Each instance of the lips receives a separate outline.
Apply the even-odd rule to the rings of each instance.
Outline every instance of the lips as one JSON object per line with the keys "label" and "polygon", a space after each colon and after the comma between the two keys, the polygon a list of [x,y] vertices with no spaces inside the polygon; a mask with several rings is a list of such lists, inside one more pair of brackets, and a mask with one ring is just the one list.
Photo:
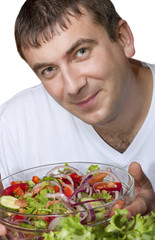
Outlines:
{"label": "lips", "polygon": [[96,93],[92,96],[83,101],[76,103],[77,106],[81,107],[85,107],[90,105],[94,102],[96,97],[98,93],[99,92]]}

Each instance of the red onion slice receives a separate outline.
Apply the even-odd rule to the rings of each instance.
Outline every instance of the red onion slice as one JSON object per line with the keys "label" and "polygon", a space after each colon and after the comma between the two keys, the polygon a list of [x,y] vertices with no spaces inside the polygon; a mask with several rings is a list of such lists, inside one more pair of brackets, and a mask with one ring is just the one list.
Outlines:
{"label": "red onion slice", "polygon": [[73,193],[69,198],[70,199],[74,198],[74,197],[77,193],[81,191],[85,188],[86,188],[88,184],[90,185],[88,182],[87,184],[88,180],[93,176],[89,175],[88,177],[84,179],[84,182],[83,180],[81,185],[80,183],[80,185]]}
{"label": "red onion slice", "polygon": [[86,175],[85,176],[82,180],[81,185],[86,181],[89,176],[93,177],[94,174],[99,173],[106,173],[111,179],[111,177],[115,180],[113,181],[119,182],[120,181],[117,176],[113,173],[107,170],[103,170],[99,169],[97,170],[95,170],[90,172]]}
{"label": "red onion slice", "polygon": [[90,186],[89,191],[89,197],[92,197],[93,193],[94,193],[93,188],[94,187]]}
{"label": "red onion slice", "polygon": [[88,210],[89,210],[89,214],[87,218],[87,221],[90,222],[95,221],[96,218],[94,209],[93,209],[89,203],[86,203],[85,205]]}
{"label": "red onion slice", "polygon": [[48,226],[49,231],[50,230],[54,229],[57,225],[60,218],[61,217],[56,217],[52,220],[51,221]]}
{"label": "red onion slice", "polygon": [[74,207],[82,205],[87,203],[96,202],[100,202],[98,201],[103,202],[104,205],[106,203],[104,199],[95,199],[91,200],[93,199],[81,202],[78,202],[72,203],[72,207]]}
{"label": "red onion slice", "polygon": [[[62,186],[56,181],[51,181],[53,180],[49,181],[49,185],[52,186],[58,186],[59,188],[59,190],[62,194]],[[47,182],[45,181],[41,182],[40,182],[33,187],[31,191],[31,192],[35,192],[33,191],[38,188],[39,189],[40,188],[41,189],[43,183]]]}
{"label": "red onion slice", "polygon": [[87,218],[88,214],[85,208],[79,205],[79,206],[76,207],[78,212],[79,210],[80,212],[80,219],[81,223],[85,224],[86,222],[87,224]]}
{"label": "red onion slice", "polygon": [[42,183],[45,181],[41,182],[40,182],[35,185],[32,189],[31,191],[42,186]]}
{"label": "red onion slice", "polygon": [[80,171],[73,167],[69,166],[62,165],[60,166],[54,167],[54,168],[47,172],[46,176],[50,176],[52,174],[56,174],[53,172],[62,168],[64,168],[62,169],[66,168],[73,171],[74,172],[78,174],[76,175],[83,176],[83,175]]}
{"label": "red onion slice", "polygon": [[[65,174],[57,174],[52,177],[57,178],[61,178],[59,179],[63,178],[67,179],[72,185],[74,189],[74,183],[72,179],[69,175]],[[62,182],[61,181],[61,183],[62,183]]]}
{"label": "red onion slice", "polygon": [[69,202],[69,200],[67,196],[64,195],[66,194],[61,193],[57,192],[59,193],[47,193],[46,196],[47,198],[51,198],[55,200],[55,199],[59,199],[60,198],[64,200],[65,202]]}
{"label": "red onion slice", "polygon": [[[69,186],[71,185],[66,184],[62,181],[61,183],[63,187],[66,187],[70,189],[72,193],[74,193],[74,191],[73,187]],[[74,201],[75,200],[75,196],[73,196]],[[72,195],[73,195],[74,194],[72,194]]]}
{"label": "red onion slice", "polygon": [[50,185],[54,186],[58,186],[59,187],[59,191],[62,193],[63,192],[62,187],[57,181],[49,181],[49,185],[52,186]]}
{"label": "red onion slice", "polygon": [[67,208],[69,211],[67,211],[67,213],[71,213],[75,211],[74,209],[69,202],[67,202],[62,199],[60,199],[61,202],[63,206]]}

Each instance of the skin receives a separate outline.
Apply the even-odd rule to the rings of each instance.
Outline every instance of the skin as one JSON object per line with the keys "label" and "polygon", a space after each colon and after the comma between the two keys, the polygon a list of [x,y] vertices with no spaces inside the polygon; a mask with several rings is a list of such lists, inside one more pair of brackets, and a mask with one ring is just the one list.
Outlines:
{"label": "skin", "polygon": [[[125,109],[124,103],[126,94],[131,83],[130,82],[131,74],[126,56],[124,42],[121,40],[115,43],[110,41],[106,31],[102,26],[92,24],[89,15],[85,15],[78,20],[71,16],[71,24],[68,23],[68,30],[64,31],[57,27],[59,34],[55,35],[50,42],[42,44],[42,47],[38,49],[32,48],[23,50],[26,61],[38,76],[49,93],[58,103],[70,112],[82,120],[92,125],[102,125],[113,124],[113,119]],[[127,55],[132,56],[134,52],[133,47],[130,54],[128,50]],[[124,21],[119,24],[123,25]]]}
{"label": "skin", "polygon": [[142,170],[141,166],[137,163],[136,162],[132,162],[129,167],[129,173],[134,177],[135,183],[135,201],[127,207],[129,214],[127,215],[132,216],[136,216],[136,214],[140,213],[143,215],[149,214],[151,211],[155,211],[155,194],[153,190],[152,186],[149,180]]}
{"label": "skin", "polygon": [[[74,17],[70,17],[70,23],[67,22],[68,30],[62,30],[59,26],[55,26],[56,33],[50,41],[42,44],[41,48],[35,48],[23,49],[25,59],[29,65],[35,72],[40,79],[46,89],[53,98],[62,106],[71,113],[87,123],[92,125],[98,134],[111,146],[121,152],[125,150],[131,142],[140,128],[147,114],[150,104],[152,88],[144,87],[145,83],[143,75],[147,76],[147,85],[152,86],[152,77],[149,70],[145,70],[142,67],[128,61],[135,53],[132,33],[127,23],[122,20],[119,23],[117,33],[117,41],[113,42],[109,39],[108,35],[104,27],[93,23],[90,15],[83,9],[84,15],[78,19]],[[121,149],[117,148],[116,143],[122,144],[122,142],[127,142]],[[123,139],[125,135],[128,139]],[[116,135],[116,139],[112,138]]]}
{"label": "skin", "polygon": [[7,231],[4,225],[0,224],[0,236],[5,236],[7,233]]}
{"label": "skin", "polygon": [[[120,152],[124,152],[138,132],[144,121],[147,115],[151,101],[153,80],[151,72],[148,68],[144,68],[137,62],[130,59],[135,53],[132,33],[127,23],[122,20],[119,23],[117,31],[117,42],[112,42],[103,26],[93,24],[91,17],[84,8],[84,15],[79,18],[70,17],[70,23],[67,23],[68,29],[63,31],[57,26],[55,26],[57,32],[49,42],[43,43],[39,49],[33,48],[23,49],[25,60],[37,75],[50,95],[63,107],[68,111],[87,123],[92,125],[96,131],[107,143]],[[128,207],[129,215],[135,215],[139,212],[143,214],[149,213],[151,210],[155,210],[155,195],[151,183],[143,172],[139,164],[132,162],[129,167],[129,173],[134,176],[135,182],[135,192],[136,198],[134,202]],[[6,231],[4,227],[0,225],[0,236],[6,235]],[[125,142],[124,146],[121,142]]]}

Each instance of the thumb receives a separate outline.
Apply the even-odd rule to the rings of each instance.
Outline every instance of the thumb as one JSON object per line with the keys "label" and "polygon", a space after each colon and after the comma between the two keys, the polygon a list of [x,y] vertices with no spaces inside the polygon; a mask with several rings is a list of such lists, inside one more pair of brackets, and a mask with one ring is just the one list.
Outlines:
{"label": "thumb", "polygon": [[129,167],[128,172],[134,177],[135,183],[135,201],[128,206],[127,207],[127,208],[129,212],[128,216],[136,216],[137,213],[145,214],[145,213],[149,212],[149,208],[150,204],[154,198],[153,195],[154,194],[153,189],[151,183],[147,177],[144,173],[140,165],[136,162],[132,162]]}
{"label": "thumb", "polygon": [[135,183],[135,191],[137,186],[138,187],[139,187],[143,189],[147,189],[152,188],[152,187],[151,183],[147,177],[144,173],[139,163],[136,162],[132,162],[129,167],[128,172],[134,177]]}

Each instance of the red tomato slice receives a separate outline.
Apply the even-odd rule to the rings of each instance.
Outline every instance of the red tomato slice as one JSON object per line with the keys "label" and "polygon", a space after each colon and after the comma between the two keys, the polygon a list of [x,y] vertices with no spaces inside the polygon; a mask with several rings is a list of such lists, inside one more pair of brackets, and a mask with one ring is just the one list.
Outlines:
{"label": "red tomato slice", "polygon": [[19,185],[16,189],[15,188],[13,192],[20,197],[24,195],[25,193],[23,189],[22,191],[22,189]]}
{"label": "red tomato slice", "polygon": [[72,192],[70,188],[66,187],[62,188],[64,189],[64,194],[68,197],[70,197],[72,194]]}
{"label": "red tomato slice", "polygon": [[9,184],[13,185],[21,183],[23,181],[13,181]]}
{"label": "red tomato slice", "polygon": [[24,216],[20,215],[14,215],[13,220],[13,221],[17,220],[21,220],[25,217]]}
{"label": "red tomato slice", "polygon": [[125,202],[124,201],[120,199],[121,200],[116,201],[116,202],[112,208],[112,209],[109,215],[110,217],[114,215],[115,213],[115,209],[121,209],[125,206]]}
{"label": "red tomato slice", "polygon": [[97,182],[101,182],[107,175],[106,173],[98,173],[98,174],[92,177],[88,182],[91,184],[93,184]]}
{"label": "red tomato slice", "polygon": [[9,195],[14,196],[14,192],[16,188],[20,187],[24,192],[28,190],[29,186],[29,184],[27,183],[17,183],[19,184],[15,184],[6,188],[2,193],[2,195]]}
{"label": "red tomato slice", "polygon": [[120,191],[122,189],[122,185],[121,182],[98,182],[100,183],[96,183],[94,187],[95,189],[99,189],[101,191],[105,190],[108,191],[112,192],[113,191]]}
{"label": "red tomato slice", "polygon": [[37,176],[33,176],[32,181],[36,184],[40,182],[42,180]]}

